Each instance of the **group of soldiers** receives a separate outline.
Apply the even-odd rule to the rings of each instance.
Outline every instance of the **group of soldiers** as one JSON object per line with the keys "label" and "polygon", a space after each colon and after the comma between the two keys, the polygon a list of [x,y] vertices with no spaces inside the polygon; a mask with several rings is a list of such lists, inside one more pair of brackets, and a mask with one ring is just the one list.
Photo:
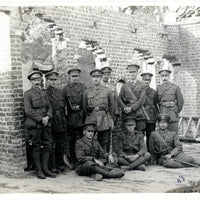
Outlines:
{"label": "group of soldiers", "polygon": [[[87,88],[85,84],[80,83],[81,68],[72,68],[68,70],[69,81],[62,89],[58,89],[58,72],[53,70],[45,74],[47,88],[43,90],[41,85],[43,74],[38,70],[32,70],[27,77],[32,84],[32,88],[24,93],[24,104],[26,117],[25,124],[26,129],[32,144],[32,154],[37,177],[41,179],[48,177],[55,178],[59,172],[67,168],[71,170],[75,169],[76,173],[81,176],[92,176],[96,180],[100,180],[103,178],[121,178],[124,174],[124,170],[145,170],[145,164],[151,164],[155,163],[160,164],[166,167],[177,167],[198,166],[199,164],[196,160],[182,152],[182,145],[179,140],[178,135],[178,119],[184,103],[183,96],[179,87],[169,81],[171,71],[163,67],[159,72],[163,84],[158,86],[156,91],[149,87],[153,74],[149,72],[141,73],[142,81],[137,80],[138,72],[140,66],[133,63],[129,63],[127,69],[130,74],[131,80],[123,84],[118,94],[116,86],[109,82],[112,71],[111,67],[105,67],[101,69],[94,69],[90,73],[93,84]],[[119,123],[121,127],[121,131],[117,132],[115,128]],[[156,130],[156,123],[158,126]]]}

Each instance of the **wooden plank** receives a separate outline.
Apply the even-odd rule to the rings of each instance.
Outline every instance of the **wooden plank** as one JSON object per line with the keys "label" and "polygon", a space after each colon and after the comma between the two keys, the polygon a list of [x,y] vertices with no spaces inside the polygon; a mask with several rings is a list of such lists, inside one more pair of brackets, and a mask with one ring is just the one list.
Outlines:
{"label": "wooden plank", "polygon": [[180,138],[179,136],[180,141],[185,142],[189,142],[194,143],[192,142],[196,143],[200,143],[200,140],[194,139],[196,138],[192,138],[180,136]]}
{"label": "wooden plank", "polygon": [[[178,124],[178,135],[179,133],[179,132],[183,118],[184,117],[181,117]],[[182,135],[182,134],[181,133],[181,135]]]}
{"label": "wooden plank", "polygon": [[184,136],[185,136],[188,130],[192,120],[192,117],[190,117],[185,131],[183,135]]}
{"label": "wooden plank", "polygon": [[198,131],[200,124],[200,119],[199,117],[198,122],[195,130],[194,137],[195,139],[198,133]]}

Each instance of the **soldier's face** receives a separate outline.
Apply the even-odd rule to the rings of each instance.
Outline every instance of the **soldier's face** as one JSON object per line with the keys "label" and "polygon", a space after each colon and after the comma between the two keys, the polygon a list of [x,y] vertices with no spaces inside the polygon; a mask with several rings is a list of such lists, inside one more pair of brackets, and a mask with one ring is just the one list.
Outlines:
{"label": "soldier's face", "polygon": [[101,83],[102,77],[101,75],[93,75],[92,78],[94,85],[99,85]]}
{"label": "soldier's face", "polygon": [[94,131],[85,129],[84,131],[83,129],[83,133],[88,139],[92,139],[94,136],[95,132]]}
{"label": "soldier's face", "polygon": [[70,81],[73,85],[75,82],[75,84],[79,82],[80,76],[79,74],[70,74],[69,77],[70,77]]}
{"label": "soldier's face", "polygon": [[162,82],[163,83],[167,83],[169,81],[170,75],[168,72],[164,71],[160,73],[161,78]]}
{"label": "soldier's face", "polygon": [[32,85],[32,87],[36,88],[40,88],[41,86],[42,79],[40,78],[35,78],[30,80]]}
{"label": "soldier's face", "polygon": [[159,128],[162,130],[166,130],[168,126],[168,122],[164,120],[161,120],[159,123]]}
{"label": "soldier's face", "polygon": [[106,72],[107,73],[104,73],[103,77],[103,81],[106,82],[108,82],[109,78],[110,78],[111,74]]}
{"label": "soldier's face", "polygon": [[146,87],[149,87],[151,80],[151,78],[145,78],[144,76],[143,80],[143,84],[144,83]]}
{"label": "soldier's face", "polygon": [[51,76],[49,77],[48,78],[46,83],[47,85],[48,88],[48,86],[55,87],[57,86],[57,76]]}
{"label": "soldier's face", "polygon": [[129,71],[128,69],[131,79],[131,81],[135,81],[136,77],[137,79],[138,70],[136,69],[130,69]]}
{"label": "soldier's face", "polygon": [[128,132],[133,133],[134,133],[136,125],[136,124],[129,125],[127,124],[125,125]]}

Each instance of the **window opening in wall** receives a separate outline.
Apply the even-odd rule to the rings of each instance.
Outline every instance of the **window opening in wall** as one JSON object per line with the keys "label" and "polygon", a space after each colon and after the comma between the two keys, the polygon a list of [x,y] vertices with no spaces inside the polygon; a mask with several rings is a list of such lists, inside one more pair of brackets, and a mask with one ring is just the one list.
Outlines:
{"label": "window opening in wall", "polygon": [[10,16],[7,11],[0,11],[0,20],[1,24],[0,39],[1,48],[0,49],[0,72],[5,72],[11,70],[11,56],[10,39]]}

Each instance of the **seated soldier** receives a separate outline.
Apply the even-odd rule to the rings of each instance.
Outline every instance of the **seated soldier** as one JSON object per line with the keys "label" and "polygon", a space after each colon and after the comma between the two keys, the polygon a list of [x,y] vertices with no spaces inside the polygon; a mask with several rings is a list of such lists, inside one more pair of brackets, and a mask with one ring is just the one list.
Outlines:
{"label": "seated soldier", "polygon": [[105,153],[97,139],[95,135],[96,131],[96,125],[92,123],[88,123],[83,126],[83,132],[84,136],[76,142],[75,147],[75,151],[77,159],[77,165],[75,170],[78,175],[83,176],[93,176],[96,181],[100,180],[103,178],[120,178],[125,175],[124,174],[124,173],[118,170],[114,170],[111,168],[106,167],[105,164],[107,163],[108,157],[108,153]]}
{"label": "seated soldier", "polygon": [[150,137],[149,144],[149,149],[151,153],[154,157],[156,157],[157,161],[159,164],[169,168],[181,168],[186,167],[199,166],[200,163],[195,160],[192,156],[189,156],[182,152],[182,145],[180,141],[177,133],[173,131],[169,131],[168,128],[168,123],[170,120],[170,116],[166,114],[161,114],[157,117],[159,129],[153,132],[152,133]]}
{"label": "seated soldier", "polygon": [[114,150],[117,155],[118,161],[118,165],[121,165],[121,169],[122,168],[126,170],[132,170],[136,169],[140,170],[145,171],[145,162],[149,160],[151,156],[150,157],[150,153],[147,152],[147,150],[146,146],[144,142],[143,133],[135,130],[136,125],[136,121],[134,117],[127,117],[125,120],[125,125],[126,131],[122,134],[117,137],[114,142]]}

